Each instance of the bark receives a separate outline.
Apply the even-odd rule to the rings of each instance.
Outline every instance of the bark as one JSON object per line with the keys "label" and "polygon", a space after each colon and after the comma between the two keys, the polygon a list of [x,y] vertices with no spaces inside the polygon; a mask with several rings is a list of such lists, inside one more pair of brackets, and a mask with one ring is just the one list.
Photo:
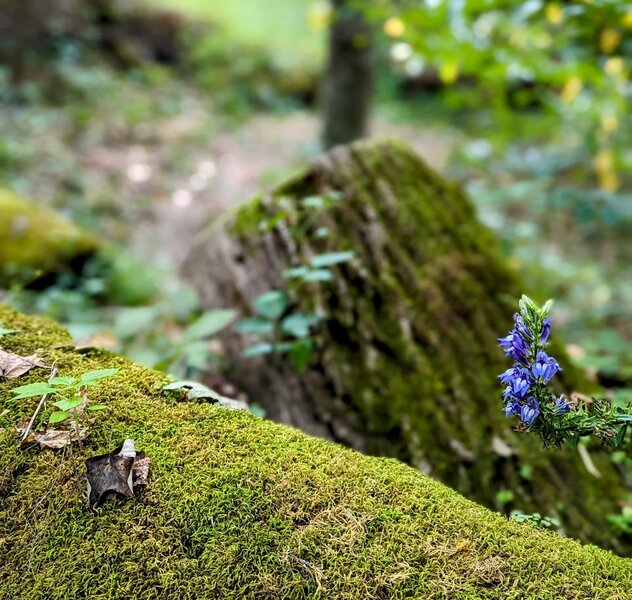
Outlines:
{"label": "bark", "polygon": [[333,18],[329,35],[329,54],[327,70],[323,86],[323,145],[327,149],[339,144],[348,143],[365,136],[367,132],[373,80],[372,47],[372,33],[369,25],[358,11],[350,6],[349,0],[333,0]]}
{"label": "bark", "polygon": [[[223,339],[233,379],[275,419],[366,452],[400,458],[488,506],[558,516],[569,534],[604,545],[618,546],[606,524],[606,515],[618,511],[617,502],[625,495],[625,484],[606,456],[593,456],[602,478],[591,476],[576,453],[569,451],[544,452],[531,436],[514,433],[503,415],[497,374],[508,368],[495,339],[509,329],[517,296],[525,290],[502,258],[493,235],[477,221],[472,207],[457,187],[444,181],[402,143],[380,141],[341,146],[320,158],[311,168],[269,196],[258,198],[212,224],[199,240],[185,264],[185,275],[199,292],[204,308],[239,307],[251,314],[255,297],[268,290],[288,287],[282,270],[309,262],[310,256],[334,250],[354,250],[354,260],[337,268],[333,282],[313,283],[292,295],[298,309],[322,311],[328,318],[314,334],[316,349],[309,369],[301,374],[286,361],[276,366],[267,359],[243,359],[241,353],[250,340],[232,332]],[[314,211],[302,206],[301,198],[334,190],[343,195],[333,208]],[[559,347],[551,350],[565,365],[566,387],[575,387],[575,375]],[[496,498],[501,488],[514,491],[514,501],[502,506]],[[331,233],[325,240],[311,235],[318,227],[327,227]]]}

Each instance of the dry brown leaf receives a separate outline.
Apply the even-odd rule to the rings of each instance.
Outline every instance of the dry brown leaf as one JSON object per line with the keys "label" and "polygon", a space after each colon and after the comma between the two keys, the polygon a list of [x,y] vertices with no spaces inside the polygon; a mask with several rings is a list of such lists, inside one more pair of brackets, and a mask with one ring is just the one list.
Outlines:
{"label": "dry brown leaf", "polygon": [[[78,439],[75,431],[50,429],[42,434],[34,433],[34,437],[35,439],[42,449],[61,449]],[[82,441],[87,435],[85,430],[81,430],[80,434]]]}
{"label": "dry brown leaf", "polygon": [[40,367],[44,366],[35,355],[24,357],[6,351],[0,348],[0,376],[9,379],[16,378],[24,374],[34,367]]}
{"label": "dry brown leaf", "polygon": [[133,486],[146,486],[148,481],[148,477],[151,460],[144,451],[139,451],[136,456],[132,467],[133,473]]}

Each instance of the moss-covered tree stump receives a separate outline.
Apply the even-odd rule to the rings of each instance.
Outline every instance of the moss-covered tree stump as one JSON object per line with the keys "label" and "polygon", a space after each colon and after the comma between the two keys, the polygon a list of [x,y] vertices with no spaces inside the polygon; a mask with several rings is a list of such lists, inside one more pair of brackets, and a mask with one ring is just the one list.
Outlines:
{"label": "moss-covered tree stump", "polygon": [[[44,361],[55,362],[61,375],[78,375],[91,369],[118,368],[120,374],[91,389],[92,400],[109,405],[92,425],[84,450],[46,451],[19,448],[14,427],[33,412],[38,399],[16,402],[11,399],[10,388],[43,378],[35,369],[18,380],[0,382],[0,600],[58,600],[78,597],[93,600],[208,600],[337,598],[350,600],[414,598],[629,599],[632,588],[632,561],[495,514],[396,460],[369,457],[240,411],[166,399],[159,389],[165,377],[105,351],[74,352],[65,332],[49,320],[25,317],[0,306],[0,322],[19,331],[2,339],[4,348],[22,354],[37,353]],[[149,483],[144,495],[123,503],[106,503],[95,516],[87,511],[83,459],[111,450],[128,436],[153,459]]]}
{"label": "moss-covered tree stump", "polygon": [[27,199],[0,188],[0,285],[22,280],[27,282],[36,277],[55,274],[68,267],[78,267],[99,248],[99,243],[95,237],[74,224],[62,218],[49,208],[38,205]]}
{"label": "moss-covered tree stump", "polygon": [[[310,168],[269,195],[256,198],[210,225],[193,250],[184,269],[207,307],[239,306],[252,315],[254,299],[265,291],[289,287],[283,271],[289,267],[308,264],[312,256],[331,251],[354,251],[355,259],[336,268],[334,281],[306,284],[292,296],[302,311],[320,310],[328,317],[315,334],[316,348],[311,368],[301,374],[286,361],[275,367],[267,357],[257,360],[241,357],[247,341],[235,333],[224,337],[233,377],[272,418],[369,453],[398,457],[489,507],[535,511],[560,518],[567,534],[626,552],[625,542],[616,541],[606,522],[607,515],[616,511],[626,492],[616,469],[605,456],[592,457],[602,477],[594,478],[574,451],[546,452],[527,436],[514,434],[503,415],[497,374],[507,368],[496,338],[510,327],[516,299],[524,291],[500,253],[493,235],[477,221],[473,208],[460,190],[432,171],[405,145],[391,141],[371,141],[338,148],[318,159]],[[334,192],[342,197],[331,208],[314,210],[303,199]],[[564,374],[567,388],[574,387],[575,374],[569,366]],[[314,234],[326,227],[327,238]],[[513,496],[497,492],[511,489]]]}

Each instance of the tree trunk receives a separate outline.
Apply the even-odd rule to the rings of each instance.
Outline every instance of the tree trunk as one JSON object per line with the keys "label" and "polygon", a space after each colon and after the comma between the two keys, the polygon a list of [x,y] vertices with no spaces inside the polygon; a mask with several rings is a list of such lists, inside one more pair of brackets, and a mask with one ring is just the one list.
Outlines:
{"label": "tree trunk", "polygon": [[[108,410],[85,422],[88,434],[83,447],[48,450],[20,444],[15,431],[31,415],[39,399],[15,401],[11,388],[46,377],[43,371],[0,382],[0,600],[66,600],[70,598],[121,600],[238,600],[480,598],[629,598],[632,562],[552,533],[507,519],[477,505],[401,463],[364,456],[250,414],[163,394],[165,377],[104,350],[73,348],[69,334],[47,319],[24,316],[0,304],[0,322],[17,332],[3,338],[3,347],[24,357],[35,352],[45,364],[55,364],[64,376],[78,377],[93,369],[116,369],[118,374],[89,389],[90,401],[107,403]],[[151,459],[148,483],[141,495],[124,501],[105,502],[95,515],[86,508],[85,459],[111,452],[128,437]],[[44,408],[45,419],[54,407]],[[44,421],[35,431],[43,434]]]}
{"label": "tree trunk", "polygon": [[[577,454],[568,450],[545,452],[531,435],[515,434],[502,414],[498,373],[508,368],[495,339],[510,327],[516,299],[524,289],[502,258],[492,234],[477,221],[471,205],[457,187],[444,181],[403,144],[387,141],[373,141],[338,147],[318,160],[309,170],[270,195],[252,200],[233,215],[217,220],[201,237],[185,264],[185,274],[198,291],[205,307],[239,307],[252,314],[254,299],[267,290],[288,288],[283,269],[309,263],[311,257],[325,252],[353,250],[356,258],[337,267],[333,281],[307,284],[291,296],[302,312],[321,310],[327,317],[314,334],[316,349],[309,369],[301,374],[285,360],[275,367],[268,359],[243,359],[244,337],[232,332],[223,339],[234,380],[276,420],[295,425],[312,434],[342,442],[366,453],[398,457],[488,506],[558,516],[569,534],[604,545],[618,546],[606,523],[606,515],[614,512],[625,493],[621,477],[605,455],[593,457],[602,478],[590,475]],[[327,209],[306,208],[300,199],[336,191],[343,198]],[[573,388],[575,372],[566,364],[565,385]],[[513,490],[513,501],[503,502],[498,490]],[[325,226],[330,232],[325,239],[312,234]],[[553,352],[564,361],[560,347]]]}
{"label": "tree trunk", "polygon": [[329,54],[327,70],[323,85],[323,126],[322,139],[324,147],[328,149],[339,144],[348,143],[365,136],[367,132],[373,80],[372,48],[372,35],[371,28],[358,11],[350,6],[348,0],[333,0],[333,18],[329,35]]}

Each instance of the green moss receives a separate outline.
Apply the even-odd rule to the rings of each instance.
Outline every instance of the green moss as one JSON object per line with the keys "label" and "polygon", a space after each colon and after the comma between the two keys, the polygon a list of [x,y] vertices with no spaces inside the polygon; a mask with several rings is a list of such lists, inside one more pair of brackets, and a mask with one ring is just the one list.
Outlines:
{"label": "green moss", "polygon": [[[607,514],[618,511],[618,503],[627,493],[625,481],[604,453],[592,453],[601,478],[590,475],[575,451],[543,451],[537,438],[512,432],[513,422],[504,418],[497,375],[509,366],[497,346],[497,337],[510,328],[518,297],[528,291],[502,255],[494,235],[476,219],[474,209],[460,189],[430,169],[405,143],[379,139],[336,148],[273,193],[244,205],[233,219],[224,216],[200,241],[197,263],[194,252],[190,260],[192,279],[209,309],[221,298],[236,298],[252,308],[255,293],[287,285],[281,274],[288,265],[307,264],[316,253],[352,249],[356,259],[335,269],[334,282],[304,285],[293,297],[302,312],[319,310],[329,318],[315,334],[314,370],[300,376],[288,368],[274,377],[271,366],[242,359],[243,339],[227,340],[234,379],[275,418],[287,419],[289,402],[302,403],[301,426],[313,417],[322,432],[372,454],[393,456],[411,464],[487,506],[506,510],[517,509],[558,517],[569,535],[626,553],[632,551],[630,540],[620,540],[607,523]],[[315,212],[300,203],[305,196],[334,190],[342,197],[333,208]],[[561,345],[551,347],[565,368],[563,378],[564,391],[587,390],[581,377],[567,362]],[[502,507],[497,500],[498,489],[512,489],[515,503]],[[222,249],[226,242],[227,235],[240,264],[225,260]],[[275,227],[259,227],[261,223],[272,223],[280,211],[291,217]],[[324,226],[330,233],[325,240],[305,233]],[[524,464],[533,467],[530,481],[519,475]],[[510,452],[498,452],[493,443],[504,442]],[[298,398],[288,396],[287,390],[302,390]],[[234,276],[236,266],[251,278]]]}
{"label": "green moss", "polygon": [[[27,318],[7,308],[0,308],[0,322],[21,331],[3,339],[6,348],[24,353],[36,351],[47,360],[55,360],[62,374],[78,374],[89,369],[118,367],[122,372],[93,391],[111,409],[92,426],[85,451],[56,452],[18,449],[12,427],[33,410],[34,401],[12,402],[9,391],[18,381],[0,383],[0,411],[3,421],[0,437],[0,598],[29,600],[85,597],[93,600],[118,599],[369,598],[539,598],[627,598],[632,588],[632,562],[551,533],[506,520],[395,460],[368,457],[237,410],[231,411],[210,405],[167,401],[156,386],[163,377],[107,352],[79,354],[70,347],[53,348],[68,341],[66,334],[46,319]],[[130,502],[105,505],[95,517],[85,511],[84,482],[80,480],[84,457],[111,449],[126,437],[132,437],[153,459],[150,484],[143,496]],[[20,384],[41,378],[41,372],[32,371]]]}
{"label": "green moss", "polygon": [[33,273],[47,273],[56,271],[76,260],[80,260],[93,253],[98,247],[98,242],[94,237],[73,224],[61,218],[53,211],[43,206],[39,206],[24,198],[5,190],[0,189],[0,284],[4,278]]}

